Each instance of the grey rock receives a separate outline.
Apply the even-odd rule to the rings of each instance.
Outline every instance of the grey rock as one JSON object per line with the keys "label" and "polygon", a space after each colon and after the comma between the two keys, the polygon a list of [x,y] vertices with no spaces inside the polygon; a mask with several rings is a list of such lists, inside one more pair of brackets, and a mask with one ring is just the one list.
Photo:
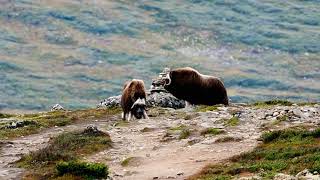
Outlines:
{"label": "grey rock", "polygon": [[298,109],[294,109],[292,110],[293,114],[297,117],[301,117],[300,118],[304,117],[303,113]]}
{"label": "grey rock", "polygon": [[296,177],[281,173],[278,174],[274,176],[274,180],[296,180],[297,178]]}
{"label": "grey rock", "polygon": [[177,109],[186,107],[185,106],[185,101],[183,100],[178,99],[169,93],[161,92],[157,93],[153,93],[148,96],[147,97],[147,106],[154,106],[165,107]]}
{"label": "grey rock", "polygon": [[279,115],[279,112],[274,112],[273,115],[275,117]]}
{"label": "grey rock", "polygon": [[51,111],[64,111],[65,109],[59,104],[55,104],[51,109]]}
{"label": "grey rock", "polygon": [[22,121],[17,121],[9,122],[9,124],[4,126],[1,128],[0,129],[14,129],[19,128],[30,125],[35,125],[38,123],[34,121],[24,120]]}
{"label": "grey rock", "polygon": [[314,180],[318,180],[320,179],[320,175],[310,173],[308,169],[306,169],[302,171],[297,174],[296,177],[298,179]]}
{"label": "grey rock", "polygon": [[117,95],[119,96],[113,96],[106,99],[105,99],[98,104],[97,107],[97,108],[110,107],[119,107],[120,105],[121,99],[121,95]]}

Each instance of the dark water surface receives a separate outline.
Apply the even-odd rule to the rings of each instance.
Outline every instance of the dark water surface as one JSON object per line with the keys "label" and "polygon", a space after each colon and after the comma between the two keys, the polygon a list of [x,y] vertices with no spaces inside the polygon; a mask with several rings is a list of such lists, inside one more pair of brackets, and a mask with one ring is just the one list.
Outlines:
{"label": "dark water surface", "polygon": [[223,79],[233,102],[248,102],[278,98],[296,101],[320,101],[320,0],[240,0],[190,0],[116,1],[46,0],[0,0],[0,109],[45,110],[55,103],[59,103],[68,108],[94,107],[101,99],[120,93],[124,81],[133,78],[143,79],[149,87],[152,80],[164,67],[192,66],[203,73],[217,76]]}

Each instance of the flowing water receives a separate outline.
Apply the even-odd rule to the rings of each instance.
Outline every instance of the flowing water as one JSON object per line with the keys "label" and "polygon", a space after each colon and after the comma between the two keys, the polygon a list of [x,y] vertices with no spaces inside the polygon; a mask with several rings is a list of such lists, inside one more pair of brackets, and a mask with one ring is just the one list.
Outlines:
{"label": "flowing water", "polygon": [[279,98],[297,101],[320,101],[320,0],[174,0],[131,0],[95,0],[91,1],[73,0],[0,0],[0,109],[37,110],[45,110],[55,103],[59,103],[69,109],[89,107],[94,107],[100,100],[112,95],[119,94],[125,81],[134,78],[143,79],[148,87],[152,80],[165,67],[172,68],[186,66],[194,67],[204,74],[209,74],[220,77],[224,81],[232,102],[249,102]]}

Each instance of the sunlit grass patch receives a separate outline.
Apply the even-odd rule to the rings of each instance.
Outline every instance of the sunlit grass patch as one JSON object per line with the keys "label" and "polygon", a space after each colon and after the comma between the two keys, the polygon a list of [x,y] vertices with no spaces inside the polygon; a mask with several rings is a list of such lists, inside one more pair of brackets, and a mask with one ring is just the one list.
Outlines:
{"label": "sunlit grass patch", "polygon": [[255,102],[253,105],[257,107],[264,107],[276,105],[291,106],[293,103],[289,101],[285,100],[269,100],[271,101],[267,101]]}
{"label": "sunlit grass patch", "polygon": [[17,162],[17,166],[31,170],[31,174],[35,174],[44,178],[55,177],[57,175],[54,169],[57,162],[64,161],[75,161],[79,160],[82,156],[91,154],[102,150],[108,148],[112,146],[112,142],[109,135],[100,131],[97,133],[89,133],[86,131],[81,132],[72,132],[64,133],[50,140],[48,146],[42,149],[32,152],[29,154],[24,156]]}
{"label": "sunlit grass patch", "polygon": [[261,137],[263,143],[250,152],[245,153],[232,157],[229,161],[222,164],[210,165],[197,174],[188,179],[232,179],[241,177],[241,174],[247,173],[252,174],[257,174],[263,178],[268,179],[272,179],[276,173],[285,173],[294,175],[303,170],[308,169],[312,172],[320,170],[320,129],[313,130],[309,130],[302,128],[298,128],[294,129],[289,129],[264,133]]}
{"label": "sunlit grass patch", "polygon": [[26,125],[22,127],[12,128],[5,128],[11,121],[5,124],[0,125],[1,130],[0,133],[0,139],[6,139],[24,136],[36,133],[44,129],[57,126],[63,126],[71,124],[75,122],[86,121],[94,120],[104,118],[108,116],[117,114],[121,112],[121,108],[111,108],[107,109],[88,109],[84,110],[66,111],[56,111],[41,113],[30,114],[20,115],[8,115],[6,114],[1,116],[10,117],[14,118],[12,121],[31,121],[35,123],[33,124]]}
{"label": "sunlit grass patch", "polygon": [[196,107],[195,111],[200,112],[214,111],[219,110],[216,108],[220,107],[215,105],[213,106],[200,105]]}

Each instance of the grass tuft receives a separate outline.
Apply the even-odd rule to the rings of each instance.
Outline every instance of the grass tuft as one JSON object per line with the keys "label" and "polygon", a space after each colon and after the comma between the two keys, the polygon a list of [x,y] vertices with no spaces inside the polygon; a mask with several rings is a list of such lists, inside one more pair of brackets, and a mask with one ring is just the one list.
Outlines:
{"label": "grass tuft", "polygon": [[[2,114],[3,117],[12,117],[14,116],[16,120],[29,121],[36,122],[32,124],[14,129],[2,129],[0,132],[0,140],[14,138],[28,135],[37,133],[43,129],[50,128],[56,126],[63,126],[71,124],[75,122],[95,120],[107,117],[108,115],[112,115],[117,114],[121,112],[121,108],[111,108],[107,109],[94,109],[78,110],[66,112],[64,111],[56,111],[43,113],[29,114],[22,115],[18,116],[10,115],[6,115]],[[6,126],[10,124],[3,124],[0,128],[3,126]]]}
{"label": "grass tuft", "polygon": [[235,126],[239,125],[240,122],[238,117],[235,116],[231,118],[226,120],[224,124],[226,125],[224,126]]}
{"label": "grass tuft", "polygon": [[121,162],[121,166],[128,166],[130,162],[130,161],[134,159],[134,157],[129,157],[125,159]]}
{"label": "grass tuft", "polygon": [[60,162],[56,165],[56,169],[58,174],[58,176],[62,176],[66,174],[69,174],[86,178],[87,179],[96,179],[107,178],[108,174],[108,168],[106,165],[99,163],[90,163],[74,161],[69,161],[67,162]]}
{"label": "grass tuft", "polygon": [[203,130],[199,133],[204,136],[209,134],[210,135],[216,135],[220,134],[225,133],[225,131],[221,129],[215,128],[207,128]]}
{"label": "grass tuft", "polygon": [[225,136],[225,137],[220,138],[215,141],[216,143],[231,142],[238,142],[242,140],[242,138],[233,137],[229,136]]}
{"label": "grass tuft", "polygon": [[213,106],[199,105],[201,106],[197,106],[196,109],[197,112],[201,112],[214,111],[219,110],[216,108],[220,107],[215,105]]}
{"label": "grass tuft", "polygon": [[180,141],[181,139],[185,139],[189,137],[191,135],[191,131],[188,129],[184,129],[180,132],[179,137]]}

